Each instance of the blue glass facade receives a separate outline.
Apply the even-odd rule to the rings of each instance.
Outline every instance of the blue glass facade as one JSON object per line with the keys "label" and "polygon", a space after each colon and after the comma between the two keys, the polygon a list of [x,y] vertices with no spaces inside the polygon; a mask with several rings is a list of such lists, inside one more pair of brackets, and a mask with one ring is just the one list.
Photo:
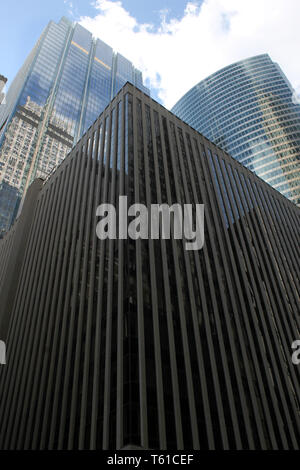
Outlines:
{"label": "blue glass facade", "polygon": [[172,109],[174,113],[223,149],[296,204],[300,206],[300,104],[294,104],[292,99],[293,89],[278,65],[272,61],[266,53],[231,65],[215,73],[195,86],[180,99]]}
{"label": "blue glass facade", "polygon": [[[52,21],[47,26],[8,91],[5,105],[0,106],[0,189],[2,181],[11,188],[14,195],[14,201],[8,206],[7,193],[0,190],[0,234],[8,229],[14,219],[15,207],[34,178],[39,177],[45,178],[65,157],[74,145],[100,114],[123,85],[129,81],[149,95],[149,91],[143,84],[142,74],[124,57],[114,52],[112,48],[99,39],[94,39],[89,31],[78,24],[72,24],[67,18],[62,18],[58,24]],[[8,214],[7,207],[14,206],[14,210]]]}
{"label": "blue glass facade", "polygon": [[39,50],[35,58],[34,58],[31,70],[26,81],[20,97],[20,104],[24,105],[28,96],[30,96],[32,101],[41,106],[45,105],[55,81],[56,76],[60,61],[61,61],[63,49],[68,36],[68,31],[69,27],[67,22],[63,21],[57,25],[58,24],[51,22],[48,26],[43,36]]}

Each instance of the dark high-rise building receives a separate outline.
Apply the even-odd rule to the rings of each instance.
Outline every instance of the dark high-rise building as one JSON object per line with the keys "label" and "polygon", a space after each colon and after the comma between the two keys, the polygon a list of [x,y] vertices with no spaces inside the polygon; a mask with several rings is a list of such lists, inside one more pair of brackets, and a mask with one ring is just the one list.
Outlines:
{"label": "dark high-rise building", "polygon": [[[128,446],[157,449],[297,449],[300,441],[299,400],[299,371],[292,361],[292,344],[299,336],[299,208],[185,123],[132,85],[126,84],[57,169],[46,181],[36,180],[30,189],[19,218],[0,243],[0,339],[7,341],[6,365],[0,368],[0,445],[2,449],[118,449]],[[138,202],[148,207],[152,204],[205,204],[204,245],[201,250],[187,251],[183,239],[98,239],[96,210],[101,202],[117,205],[120,196],[128,196],[128,206]]]}
{"label": "dark high-rise building", "polygon": [[144,91],[149,92],[143,85],[142,73],[134,67],[130,61],[99,39],[93,38],[91,33],[79,24],[73,24],[67,18],[62,18],[57,24],[51,20],[38,40],[7,92],[5,105],[0,106],[0,235],[8,229],[13,221],[21,198],[33,180],[39,177],[45,178],[65,157],[77,141],[95,120],[125,83],[129,81]]}
{"label": "dark high-rise building", "polygon": [[219,146],[300,207],[300,101],[294,99],[294,90],[278,64],[274,63],[266,53],[230,65],[218,71],[199,83],[186,93],[175,105],[171,110],[178,116]]}

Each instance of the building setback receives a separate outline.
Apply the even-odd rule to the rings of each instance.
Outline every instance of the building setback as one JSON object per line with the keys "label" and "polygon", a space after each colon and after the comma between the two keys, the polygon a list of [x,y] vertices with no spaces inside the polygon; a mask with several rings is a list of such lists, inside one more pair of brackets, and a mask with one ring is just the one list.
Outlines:
{"label": "building setback", "polygon": [[93,38],[91,33],[80,25],[72,23],[64,17],[57,23],[50,21],[12,83],[7,93],[6,104],[0,107],[0,235],[7,230],[14,219],[22,196],[34,179],[40,177],[45,178],[65,157],[83,134],[95,120],[125,83],[129,81],[149,94],[149,89],[144,87],[142,73],[134,67],[132,63],[101,40]]}
{"label": "building setback", "polygon": [[300,104],[293,99],[294,90],[278,64],[273,62],[267,54],[262,54],[230,65],[218,71],[200,82],[185,94],[175,105],[171,111],[224,150],[293,202],[300,207]]}
{"label": "building setback", "polygon": [[[291,344],[299,337],[299,209],[239,163],[134,86],[126,84],[47,181],[36,180],[17,221],[0,243],[0,338],[7,343],[7,364],[0,367],[0,448],[6,449],[119,449],[128,446],[157,449],[298,449],[300,440],[299,399],[299,370],[293,365]],[[202,250],[186,252],[184,240],[121,240],[99,240],[96,235],[96,209],[100,203],[117,203],[119,195],[128,195],[128,206],[137,201],[148,206],[152,203],[203,203],[205,207],[205,242]],[[8,292],[7,278],[14,279],[15,289]]]}

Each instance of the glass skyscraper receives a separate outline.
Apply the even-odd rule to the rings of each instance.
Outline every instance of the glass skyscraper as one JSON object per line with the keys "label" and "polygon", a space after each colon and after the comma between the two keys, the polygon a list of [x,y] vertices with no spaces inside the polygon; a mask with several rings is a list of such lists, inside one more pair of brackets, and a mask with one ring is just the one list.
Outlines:
{"label": "glass skyscraper", "polygon": [[300,104],[293,103],[293,88],[278,65],[272,61],[267,53],[235,63],[220,70],[199,83],[186,93],[175,105],[172,110],[175,114],[222,148],[241,163],[247,167],[296,204],[300,206]]}
{"label": "glass skyscraper", "polygon": [[131,62],[100,40],[93,38],[91,33],[80,25],[71,23],[68,19],[62,18],[58,24],[51,21],[45,29],[9,89],[6,98],[6,104],[0,107],[0,234],[7,230],[15,217],[20,199],[34,178],[39,177],[45,178],[65,157],[72,147],[109,103],[113,97],[128,80],[147,94],[149,90],[143,86],[142,73],[133,66]]}

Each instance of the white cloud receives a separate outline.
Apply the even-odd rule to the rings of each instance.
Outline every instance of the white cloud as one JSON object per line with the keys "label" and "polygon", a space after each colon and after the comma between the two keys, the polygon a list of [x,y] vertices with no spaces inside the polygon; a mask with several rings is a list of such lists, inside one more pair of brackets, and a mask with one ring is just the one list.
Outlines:
{"label": "white cloud", "polygon": [[76,16],[77,11],[75,7],[74,6],[73,2],[69,0],[64,0],[64,4],[68,7],[68,15],[73,18]]}
{"label": "white cloud", "polygon": [[171,107],[188,90],[202,79],[221,68],[234,62],[251,56],[267,52],[280,65],[292,84],[298,89],[300,82],[300,65],[299,56],[300,34],[300,0],[205,0],[201,5],[198,1],[187,2],[184,13],[181,19],[172,18],[172,12],[161,10],[159,18],[159,27],[149,24],[140,24],[123,6],[121,1],[97,0],[93,3],[96,10],[94,17],[81,17],[79,22],[96,36],[102,39],[134,63],[136,67],[143,71],[144,78],[149,79],[151,88],[156,88],[160,99],[167,107]]}

